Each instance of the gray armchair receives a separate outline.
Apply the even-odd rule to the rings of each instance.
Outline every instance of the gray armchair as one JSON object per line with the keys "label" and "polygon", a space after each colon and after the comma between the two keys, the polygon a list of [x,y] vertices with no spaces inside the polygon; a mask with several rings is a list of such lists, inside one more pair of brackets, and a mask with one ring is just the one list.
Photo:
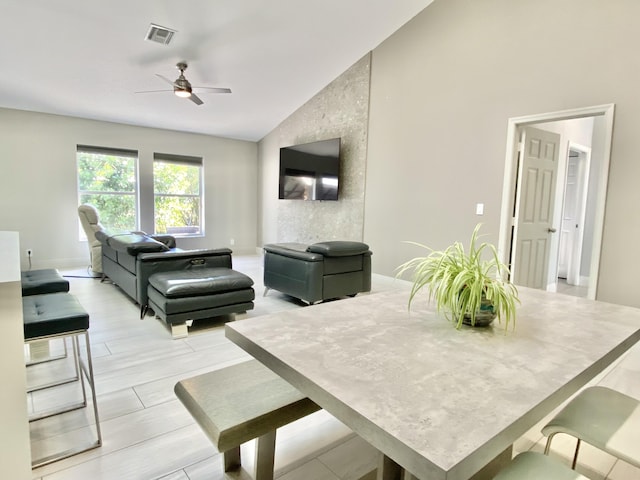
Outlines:
{"label": "gray armchair", "polygon": [[90,260],[92,271],[95,273],[103,273],[102,266],[102,243],[95,237],[96,232],[103,231],[104,229],[99,220],[98,212],[94,206],[87,204],[83,204],[78,207],[78,214],[84,231],[87,237],[90,255]]}
{"label": "gray armchair", "polygon": [[371,252],[365,243],[346,241],[330,241],[309,245],[289,243],[264,245],[264,274],[265,296],[270,288],[312,304],[324,300],[355,295],[360,292],[371,291]]}

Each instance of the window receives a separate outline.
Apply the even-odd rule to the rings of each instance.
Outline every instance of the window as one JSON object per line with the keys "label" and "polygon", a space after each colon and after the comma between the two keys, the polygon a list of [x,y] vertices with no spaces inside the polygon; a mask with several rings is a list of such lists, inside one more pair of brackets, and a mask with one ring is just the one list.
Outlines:
{"label": "window", "polygon": [[204,231],[202,223],[202,158],[154,153],[154,182],[155,233],[165,233],[178,236],[203,235]]}
{"label": "window", "polygon": [[138,195],[137,188],[137,152],[133,151],[78,145],[77,150],[78,191],[80,205],[87,203],[96,207],[100,215],[100,223],[111,232],[136,230],[138,214],[137,201]]}

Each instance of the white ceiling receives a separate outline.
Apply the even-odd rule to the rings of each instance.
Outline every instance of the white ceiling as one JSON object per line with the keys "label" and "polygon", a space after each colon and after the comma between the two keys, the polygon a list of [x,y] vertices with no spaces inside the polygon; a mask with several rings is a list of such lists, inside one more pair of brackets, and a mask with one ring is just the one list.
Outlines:
{"label": "white ceiling", "polygon": [[[18,0],[0,0],[0,66],[0,107],[34,111],[257,141],[349,67],[428,5],[431,0]],[[230,87],[233,94],[197,93],[204,103],[201,107],[170,92],[138,94],[134,92],[172,88],[154,74],[160,74],[174,81],[179,73],[174,65],[184,60],[190,65],[184,76],[195,86]],[[164,46],[144,39],[151,22],[177,31],[170,45]]]}

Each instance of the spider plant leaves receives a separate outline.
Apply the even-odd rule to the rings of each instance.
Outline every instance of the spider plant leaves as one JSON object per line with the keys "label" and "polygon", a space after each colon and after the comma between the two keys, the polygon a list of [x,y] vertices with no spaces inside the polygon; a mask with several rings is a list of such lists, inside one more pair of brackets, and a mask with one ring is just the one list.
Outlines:
{"label": "spider plant leaves", "polygon": [[413,284],[410,292],[408,304],[408,309],[420,290],[427,287],[429,294],[429,301],[434,301],[438,312],[456,323],[456,327],[460,328],[467,313],[471,318],[471,325],[475,324],[476,313],[480,311],[483,301],[491,303],[500,323],[504,320],[506,330],[511,322],[515,326],[515,317],[516,305],[519,301],[516,287],[506,279],[509,273],[508,267],[501,262],[494,244],[478,241],[481,224],[477,224],[473,231],[467,252],[462,243],[456,242],[442,250],[436,250],[417,242],[405,242],[427,250],[428,255],[414,258],[400,265],[397,269],[396,278],[408,273],[413,273]]}

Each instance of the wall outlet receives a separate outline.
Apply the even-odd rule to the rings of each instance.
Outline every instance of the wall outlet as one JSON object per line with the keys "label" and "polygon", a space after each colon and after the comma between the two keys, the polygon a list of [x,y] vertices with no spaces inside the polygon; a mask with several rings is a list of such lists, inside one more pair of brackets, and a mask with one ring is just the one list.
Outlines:
{"label": "wall outlet", "polygon": [[482,203],[477,203],[476,206],[476,215],[483,215],[484,213],[484,204]]}
{"label": "wall outlet", "polygon": [[230,244],[231,246],[235,245],[235,239],[233,238],[230,239]]}
{"label": "wall outlet", "polygon": [[31,257],[33,252],[32,253],[32,249],[26,249],[26,253],[28,257]]}

